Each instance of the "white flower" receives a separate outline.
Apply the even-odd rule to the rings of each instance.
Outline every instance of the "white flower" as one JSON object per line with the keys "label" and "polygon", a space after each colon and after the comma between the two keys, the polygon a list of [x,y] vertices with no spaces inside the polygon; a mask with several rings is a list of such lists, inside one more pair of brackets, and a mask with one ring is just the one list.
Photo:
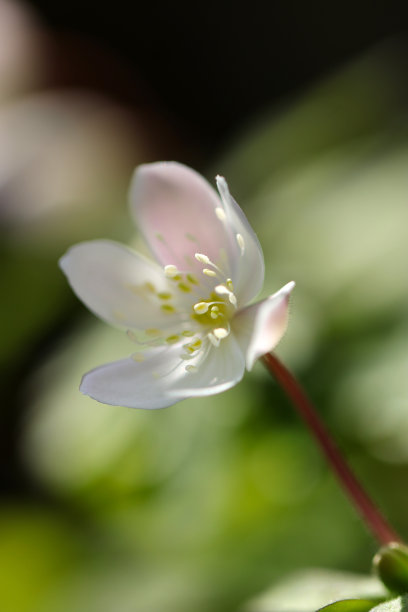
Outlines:
{"label": "white flower", "polygon": [[123,329],[137,346],[132,356],[97,368],[84,376],[80,388],[82,392],[103,403],[139,408],[153,409],[166,407],[188,397],[210,395],[226,390],[240,381],[246,366],[249,371],[257,358],[275,347],[286,329],[289,295],[294,286],[293,281],[268,298],[253,305],[247,305],[261,289],[264,277],[264,260],[259,242],[242,211],[230,195],[226,181],[220,176],[216,178],[220,197],[204,178],[184,165],[170,162],[142,165],[135,173],[130,190],[131,210],[156,260],[152,261],[115,242],[104,240],[81,243],[71,248],[60,260],[60,265],[76,294],[94,313],[106,321]]}

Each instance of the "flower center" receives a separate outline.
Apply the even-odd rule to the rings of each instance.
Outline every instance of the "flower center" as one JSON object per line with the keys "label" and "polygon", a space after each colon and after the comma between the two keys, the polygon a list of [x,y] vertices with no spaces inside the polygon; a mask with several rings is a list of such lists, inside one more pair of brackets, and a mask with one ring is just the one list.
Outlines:
{"label": "flower center", "polygon": [[[207,299],[201,299],[193,304],[190,299],[186,309],[180,313],[180,303],[176,306],[172,299],[176,296],[172,290],[158,292],[151,283],[146,283],[145,290],[156,300],[159,307],[163,313],[182,315],[181,329],[167,335],[159,329],[153,328],[145,329],[140,336],[129,330],[127,335],[139,345],[150,346],[157,346],[179,344],[181,349],[180,357],[182,361],[194,360],[210,349],[210,343],[217,348],[223,339],[227,338],[231,330],[229,321],[237,308],[237,302],[232,281],[225,273],[204,254],[195,252],[195,259],[204,265],[202,271],[203,275],[214,280],[216,284]],[[176,266],[170,264],[164,267],[165,276],[173,283],[177,293],[190,294],[193,298],[204,287],[194,275],[180,272]],[[196,372],[197,366],[190,363],[185,366],[187,372]],[[139,352],[132,357],[137,361],[143,360],[143,354]],[[204,286],[208,288],[208,279]]]}

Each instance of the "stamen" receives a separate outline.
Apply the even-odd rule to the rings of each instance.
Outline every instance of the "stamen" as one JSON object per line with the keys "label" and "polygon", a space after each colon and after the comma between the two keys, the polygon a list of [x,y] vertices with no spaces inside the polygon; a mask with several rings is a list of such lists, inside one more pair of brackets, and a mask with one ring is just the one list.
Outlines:
{"label": "stamen", "polygon": [[226,338],[229,334],[229,330],[228,330],[224,328],[216,328],[212,332],[216,338],[220,340]]}
{"label": "stamen", "polygon": [[170,292],[161,292],[156,295],[162,300],[166,300],[171,299],[172,295]]}
{"label": "stamen", "polygon": [[237,299],[234,293],[228,289],[225,285],[217,285],[214,290],[218,295],[223,296],[228,296],[228,298],[231,304],[235,307],[237,306]]}
{"label": "stamen", "polygon": [[230,294],[232,292],[224,285],[217,285],[214,290],[218,295],[222,296],[226,296]]}
{"label": "stamen", "polygon": [[164,304],[162,305],[161,306],[161,310],[168,313],[173,313],[175,312],[175,308],[172,305],[168,304]]}
{"label": "stamen", "polygon": [[174,335],[168,336],[166,339],[166,343],[170,344],[174,344],[180,341],[180,336],[175,334]]}
{"label": "stamen", "polygon": [[164,268],[164,272],[167,277],[169,278],[173,278],[179,274],[179,272],[176,266],[174,265],[166,265]]}
{"label": "stamen", "polygon": [[232,305],[236,307],[237,307],[237,299],[234,293],[231,292],[229,295],[229,300]]}
{"label": "stamen", "polygon": [[148,336],[153,337],[161,336],[162,334],[162,333],[159,329],[155,328],[148,328],[145,330],[145,334]]}
{"label": "stamen", "polygon": [[187,273],[186,278],[191,284],[193,284],[197,285],[198,283],[198,281],[196,277],[192,274],[188,274]]}
{"label": "stamen", "polygon": [[188,364],[190,365],[185,366],[185,370],[190,373],[194,373],[198,371],[198,367],[191,364]]}
{"label": "stamen", "polygon": [[241,251],[241,255],[243,255],[245,250],[245,243],[244,239],[242,235],[238,233],[237,235],[236,233],[236,239]]}
{"label": "stamen", "polygon": [[186,293],[191,292],[191,289],[186,283],[180,282],[177,286],[179,290],[180,290]]}
{"label": "stamen", "polygon": [[149,282],[146,282],[144,285],[145,289],[151,293],[155,293],[156,291],[155,287],[154,287],[153,283]]}
{"label": "stamen", "polygon": [[193,348],[192,344],[188,343],[188,344],[183,345],[183,348],[189,356],[195,352],[194,346]]}
{"label": "stamen", "polygon": [[216,277],[217,275],[215,271],[210,269],[204,268],[202,272],[207,276],[212,277]]}
{"label": "stamen", "polygon": [[220,316],[219,311],[219,310],[218,306],[212,306],[211,309],[210,315],[212,319],[216,319]]}
{"label": "stamen", "polygon": [[194,332],[189,330],[186,330],[182,332],[182,335],[185,337],[192,337],[194,334]]}
{"label": "stamen", "polygon": [[210,341],[215,347],[219,347],[220,343],[220,339],[218,339],[211,331],[207,336]]}
{"label": "stamen", "polygon": [[197,302],[193,307],[194,310],[196,314],[200,314],[198,315],[204,314],[208,311],[209,307],[209,304],[206,302]]}
{"label": "stamen", "polygon": [[195,253],[195,259],[201,263],[208,264],[212,263],[211,262],[210,259],[206,255],[199,253]]}
{"label": "stamen", "polygon": [[226,283],[227,286],[230,291],[232,292],[234,291],[234,287],[231,279],[229,278],[227,278]]}
{"label": "stamen", "polygon": [[215,209],[215,213],[219,220],[224,221],[226,218],[226,214],[223,208],[219,207],[218,207],[216,208]]}

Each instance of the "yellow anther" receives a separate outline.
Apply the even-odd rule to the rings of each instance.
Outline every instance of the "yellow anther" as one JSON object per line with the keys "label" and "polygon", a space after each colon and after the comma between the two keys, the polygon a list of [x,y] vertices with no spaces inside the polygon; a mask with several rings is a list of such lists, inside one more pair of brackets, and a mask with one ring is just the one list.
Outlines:
{"label": "yellow anther", "polygon": [[216,208],[215,209],[215,213],[219,220],[224,221],[226,218],[226,214],[222,207],[218,207]]}
{"label": "yellow anther", "polygon": [[186,278],[191,284],[193,284],[197,285],[198,283],[198,281],[196,277],[192,274],[188,274],[187,273]]}
{"label": "yellow anther", "polygon": [[216,338],[220,340],[225,338],[229,335],[229,331],[227,329],[223,328],[216,328],[212,332]]}
{"label": "yellow anther", "polygon": [[161,310],[165,311],[163,312],[173,313],[175,312],[175,308],[172,305],[168,304],[162,304],[161,306]]}
{"label": "yellow anther", "polygon": [[227,278],[226,283],[227,287],[230,291],[234,291],[234,287],[231,279],[229,278]]}
{"label": "yellow anther", "polygon": [[143,353],[135,353],[132,355],[132,359],[136,362],[140,362],[139,363],[144,361],[145,359]]}
{"label": "yellow anther", "polygon": [[206,302],[197,302],[193,307],[194,310],[196,314],[200,314],[198,315],[204,314],[208,311],[209,307],[209,304]]}
{"label": "yellow anther", "polygon": [[194,334],[194,332],[189,330],[186,330],[182,332],[182,335],[185,337],[192,337]]}
{"label": "yellow anther", "polygon": [[145,289],[152,293],[155,293],[156,291],[155,286],[150,282],[146,282],[144,285]]}
{"label": "yellow anther", "polygon": [[179,274],[179,272],[176,266],[174,265],[166,265],[164,268],[165,275],[169,278],[173,278]]}
{"label": "yellow anther", "polygon": [[238,233],[237,235],[236,233],[236,239],[241,251],[241,254],[243,254],[245,250],[245,243],[244,239],[242,235]]}
{"label": "yellow anther", "polygon": [[162,332],[159,329],[155,328],[148,328],[144,331],[147,336],[154,337],[160,336]]}
{"label": "yellow anther", "polygon": [[187,292],[191,292],[191,289],[186,283],[180,282],[177,286],[179,290],[180,290],[187,293]]}
{"label": "yellow anther", "polygon": [[199,349],[202,345],[202,341],[199,339],[198,339],[190,344],[190,346],[195,350]]}
{"label": "yellow anther", "polygon": [[170,292],[161,292],[157,294],[159,298],[160,299],[164,300],[168,300],[171,299],[172,295]]}
{"label": "yellow anther", "polygon": [[210,277],[216,277],[217,275],[215,271],[210,269],[204,268],[202,272],[206,275]]}
{"label": "yellow anther", "polygon": [[201,263],[208,264],[212,263],[211,262],[210,259],[206,255],[199,253],[195,253],[195,259]]}
{"label": "yellow anther", "polygon": [[186,353],[190,355],[194,353],[195,351],[194,346],[193,348],[192,344],[185,344],[184,346],[183,344],[183,348],[186,352]]}
{"label": "yellow anther", "polygon": [[170,344],[174,344],[178,342],[180,340],[180,336],[175,334],[174,335],[168,336],[166,339],[166,343]]}

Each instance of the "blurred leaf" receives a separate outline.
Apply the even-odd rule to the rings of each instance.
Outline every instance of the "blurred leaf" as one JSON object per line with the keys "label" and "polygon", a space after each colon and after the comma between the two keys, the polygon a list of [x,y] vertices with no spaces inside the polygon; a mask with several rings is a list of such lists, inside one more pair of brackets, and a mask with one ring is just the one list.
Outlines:
{"label": "blurred leaf", "polygon": [[0,517],[0,609],[5,612],[30,612],[42,610],[43,598],[55,589],[66,572],[70,571],[81,558],[81,547],[68,524],[53,514],[34,507],[26,508],[14,506],[3,508]]}
{"label": "blurred leaf", "polygon": [[2,340],[0,344],[0,362],[3,366],[11,364],[14,358],[30,354],[32,348],[44,332],[49,332],[59,319],[66,306],[67,297],[71,300],[64,278],[57,266],[55,259],[34,252],[17,249],[16,251],[10,250],[3,250],[0,254],[1,259],[2,297],[0,304],[0,331]]}

